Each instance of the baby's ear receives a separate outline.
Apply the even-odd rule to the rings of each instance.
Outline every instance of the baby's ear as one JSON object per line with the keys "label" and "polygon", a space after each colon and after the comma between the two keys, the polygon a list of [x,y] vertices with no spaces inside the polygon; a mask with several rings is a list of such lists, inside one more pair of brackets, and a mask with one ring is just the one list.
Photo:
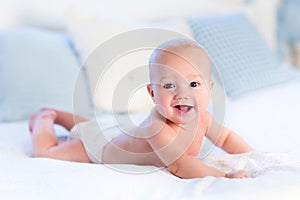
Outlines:
{"label": "baby's ear", "polygon": [[154,94],[151,84],[148,84],[147,87],[148,92],[154,102]]}
{"label": "baby's ear", "polygon": [[210,82],[210,89],[212,89],[214,85],[214,81],[212,79]]}

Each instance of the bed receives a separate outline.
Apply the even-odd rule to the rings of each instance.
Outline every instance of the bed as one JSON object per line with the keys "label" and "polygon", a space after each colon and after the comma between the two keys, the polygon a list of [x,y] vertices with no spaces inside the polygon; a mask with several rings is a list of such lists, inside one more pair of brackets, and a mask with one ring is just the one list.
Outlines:
{"label": "bed", "polygon": [[[0,31],[0,193],[1,199],[128,199],[255,199],[296,199],[300,194],[300,128],[299,124],[300,76],[298,71],[279,60],[274,53],[276,45],[274,29],[274,11],[279,1],[260,3],[253,1],[234,0],[225,3],[218,0],[186,1],[184,8],[181,1],[174,1],[175,8],[161,14],[154,3],[143,4],[132,0],[140,10],[147,8],[147,12],[138,12],[125,3],[115,12],[121,14],[117,18],[81,9],[72,9],[67,20],[63,20],[68,1],[64,1],[64,6],[50,7],[43,13],[38,9],[32,9],[24,5],[17,8],[28,16],[18,19],[31,20],[27,25],[39,26]],[[97,84],[99,59],[88,59],[95,46],[106,41],[118,33],[150,27],[158,30],[165,29],[175,31],[200,43],[207,50],[213,61],[215,85],[213,96],[216,100],[210,110],[217,115],[220,108],[221,114],[218,118],[225,125],[243,137],[256,151],[252,153],[236,155],[228,155],[205,141],[198,157],[208,164],[221,170],[226,171],[245,169],[253,176],[248,179],[232,179],[209,177],[193,179],[181,179],[170,174],[167,170],[150,166],[124,165],[107,165],[69,162],[45,158],[33,158],[31,140],[27,121],[30,113],[43,106],[49,106],[70,111],[104,120],[108,125],[113,124],[116,116],[124,123],[128,120],[126,112],[130,111],[130,118],[137,123],[147,116],[147,111],[153,106],[145,90],[139,91],[128,107],[115,109],[112,102],[116,100],[118,105],[122,98],[115,99],[113,95],[115,79],[110,75],[100,92],[96,90]],[[128,60],[122,60],[113,67],[120,68],[120,62],[126,61],[130,64],[146,65],[136,60],[145,62],[149,52],[144,55],[134,55]],[[96,8],[107,14],[116,7],[113,3],[93,2]],[[139,77],[146,77],[144,70],[125,80],[123,87],[131,86],[140,81]],[[68,131],[57,125],[55,129],[58,137],[63,140],[68,136]],[[121,78],[133,69],[124,67],[122,72],[113,72],[115,77]],[[154,16],[168,19],[143,22]],[[140,21],[132,20],[124,20],[123,16],[144,19]],[[162,7],[169,7],[168,1],[159,1]],[[130,12],[126,12],[125,6],[130,7]],[[82,1],[79,8],[84,7]],[[181,11],[180,20],[177,16]]]}
{"label": "bed", "polygon": [[[300,181],[300,159],[298,114],[300,110],[297,105],[300,99],[299,93],[294,91],[300,91],[300,81],[294,81],[289,83],[275,86],[253,93],[249,96],[233,101],[227,101],[228,114],[226,116],[228,125],[246,139],[257,151],[253,153],[242,155],[227,155],[219,151],[215,150],[203,159],[209,164],[224,170],[245,168],[255,176],[251,179],[231,180],[223,178],[210,177],[186,180],[180,179],[172,175],[165,170],[149,166],[135,166],[125,165],[116,167],[107,165],[75,163],[44,158],[32,158],[31,139],[29,134],[27,121],[0,124],[0,169],[1,199],[20,199],[25,197],[29,199],[80,199],[84,198],[119,199],[219,199],[295,199],[299,195]],[[59,136],[67,135],[67,131],[57,125],[56,129]],[[111,118],[108,114],[105,118]]]}

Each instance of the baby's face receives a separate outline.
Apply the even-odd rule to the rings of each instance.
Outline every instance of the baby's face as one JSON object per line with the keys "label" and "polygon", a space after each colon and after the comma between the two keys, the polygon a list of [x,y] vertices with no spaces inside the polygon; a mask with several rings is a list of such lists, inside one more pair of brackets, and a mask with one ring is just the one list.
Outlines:
{"label": "baby's face", "polygon": [[150,69],[151,88],[149,85],[150,94],[160,113],[169,120],[175,123],[181,123],[188,122],[195,119],[195,116],[207,110],[210,99],[210,89],[211,85],[210,74],[210,62],[208,56],[199,56],[199,54],[195,54],[195,56],[191,54],[185,58],[180,57],[180,56],[168,53],[164,53],[158,60],[159,65],[153,65]]}

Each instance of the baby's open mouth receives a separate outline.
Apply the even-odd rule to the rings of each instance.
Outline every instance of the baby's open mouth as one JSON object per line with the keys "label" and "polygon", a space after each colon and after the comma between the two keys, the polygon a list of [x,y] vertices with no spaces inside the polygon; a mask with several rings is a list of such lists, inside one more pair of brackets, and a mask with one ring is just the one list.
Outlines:
{"label": "baby's open mouth", "polygon": [[186,113],[190,111],[193,107],[194,106],[184,105],[176,105],[175,107],[177,111],[179,111],[181,113]]}

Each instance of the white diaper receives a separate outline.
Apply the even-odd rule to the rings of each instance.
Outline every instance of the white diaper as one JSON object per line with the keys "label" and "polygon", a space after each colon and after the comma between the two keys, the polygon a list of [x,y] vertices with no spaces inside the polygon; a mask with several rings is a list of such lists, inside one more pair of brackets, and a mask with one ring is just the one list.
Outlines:
{"label": "white diaper", "polygon": [[76,138],[80,139],[83,144],[88,156],[93,163],[102,163],[102,161],[103,147],[114,138],[119,135],[123,133],[122,132],[117,126],[108,125],[99,127],[99,123],[95,120],[93,121],[88,121],[82,122],[74,126],[70,131],[69,139],[73,139]]}

